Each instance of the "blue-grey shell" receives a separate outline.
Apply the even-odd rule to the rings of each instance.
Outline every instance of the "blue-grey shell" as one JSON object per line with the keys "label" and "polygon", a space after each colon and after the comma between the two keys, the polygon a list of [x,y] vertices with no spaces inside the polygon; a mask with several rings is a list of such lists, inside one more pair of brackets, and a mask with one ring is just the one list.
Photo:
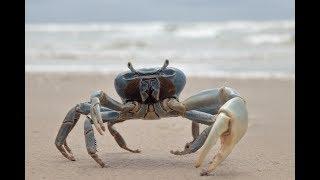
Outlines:
{"label": "blue-grey shell", "polygon": [[114,82],[115,87],[116,91],[124,102],[135,100],[136,101],[141,102],[139,91],[139,84],[142,79],[146,79],[157,78],[160,82],[160,100],[167,98],[173,97],[178,98],[185,85],[186,81],[186,77],[184,73],[180,70],[172,67],[168,67],[163,70],[161,72],[159,68],[144,68],[136,70],[139,73],[134,73],[130,71],[123,72],[117,75]]}

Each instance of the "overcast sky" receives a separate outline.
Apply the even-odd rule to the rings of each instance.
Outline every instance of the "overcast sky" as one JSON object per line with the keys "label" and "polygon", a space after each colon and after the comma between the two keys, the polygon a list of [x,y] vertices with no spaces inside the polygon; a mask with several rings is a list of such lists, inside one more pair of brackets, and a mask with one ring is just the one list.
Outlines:
{"label": "overcast sky", "polygon": [[211,21],[234,20],[267,20],[294,19],[294,13],[295,4],[294,0],[26,0],[26,22],[97,22],[101,21],[106,22],[110,22],[147,21]]}

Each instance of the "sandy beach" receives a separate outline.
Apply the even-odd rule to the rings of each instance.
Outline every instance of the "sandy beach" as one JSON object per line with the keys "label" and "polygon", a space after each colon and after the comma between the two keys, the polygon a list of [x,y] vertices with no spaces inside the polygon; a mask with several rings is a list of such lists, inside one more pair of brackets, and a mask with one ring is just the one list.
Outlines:
{"label": "sandy beach", "polygon": [[[294,156],[294,129],[295,125],[294,106],[295,102],[294,95],[294,80],[266,79],[234,79],[189,77],[180,98],[182,100],[204,89],[226,86],[233,87],[247,100],[249,115],[249,126],[248,131],[225,161],[216,169],[212,176],[206,177],[199,177],[202,168],[207,167],[207,163],[211,160],[219,147],[219,143],[211,151],[202,167],[197,169],[194,165],[197,153],[183,156],[176,156],[169,153],[170,150],[182,150],[186,142],[192,140],[191,131],[191,121],[181,118],[170,118],[153,121],[141,120],[129,121],[115,125],[117,129],[124,137],[129,147],[134,149],[138,148],[143,151],[139,154],[134,154],[121,149],[109,133],[101,137],[95,130],[100,158],[111,167],[101,168],[87,153],[85,146],[83,131],[84,116],[83,115],[68,137],[68,141],[77,161],[72,162],[63,157],[54,144],[55,137],[68,110],[76,104],[88,100],[91,92],[100,89],[106,92],[116,100],[120,100],[114,89],[113,82],[115,75],[91,74],[26,73],[26,116],[25,120],[26,128],[25,140],[26,144],[25,175],[28,180],[46,179],[51,180],[74,179],[78,180],[87,179],[95,180],[102,179],[141,179],[145,180],[154,179],[243,179],[247,180],[254,179],[295,179],[294,174],[295,165]],[[205,126],[201,126],[202,131]]]}

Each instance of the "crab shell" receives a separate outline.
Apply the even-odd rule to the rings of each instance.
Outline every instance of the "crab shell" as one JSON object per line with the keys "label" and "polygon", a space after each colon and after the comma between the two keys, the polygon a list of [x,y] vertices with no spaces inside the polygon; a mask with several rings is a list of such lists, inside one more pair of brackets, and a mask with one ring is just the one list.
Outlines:
{"label": "crab shell", "polygon": [[155,103],[164,99],[169,98],[178,98],[185,85],[186,81],[186,77],[184,73],[180,70],[176,68],[169,67],[167,68],[144,68],[132,71],[128,71],[118,74],[115,79],[114,84],[116,91],[119,95],[124,103],[130,101],[136,101],[141,103],[150,104]]}

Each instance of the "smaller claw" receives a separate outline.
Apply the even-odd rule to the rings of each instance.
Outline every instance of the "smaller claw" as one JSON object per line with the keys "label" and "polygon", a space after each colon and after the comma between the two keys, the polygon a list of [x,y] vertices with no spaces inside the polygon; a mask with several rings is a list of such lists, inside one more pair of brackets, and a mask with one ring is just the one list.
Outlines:
{"label": "smaller claw", "polygon": [[98,132],[102,135],[103,135],[103,131],[107,130],[106,129],[104,125],[101,117],[100,108],[100,102],[98,98],[97,97],[93,97],[95,98],[92,98],[92,105],[90,109],[90,114],[92,118],[93,123]]}

